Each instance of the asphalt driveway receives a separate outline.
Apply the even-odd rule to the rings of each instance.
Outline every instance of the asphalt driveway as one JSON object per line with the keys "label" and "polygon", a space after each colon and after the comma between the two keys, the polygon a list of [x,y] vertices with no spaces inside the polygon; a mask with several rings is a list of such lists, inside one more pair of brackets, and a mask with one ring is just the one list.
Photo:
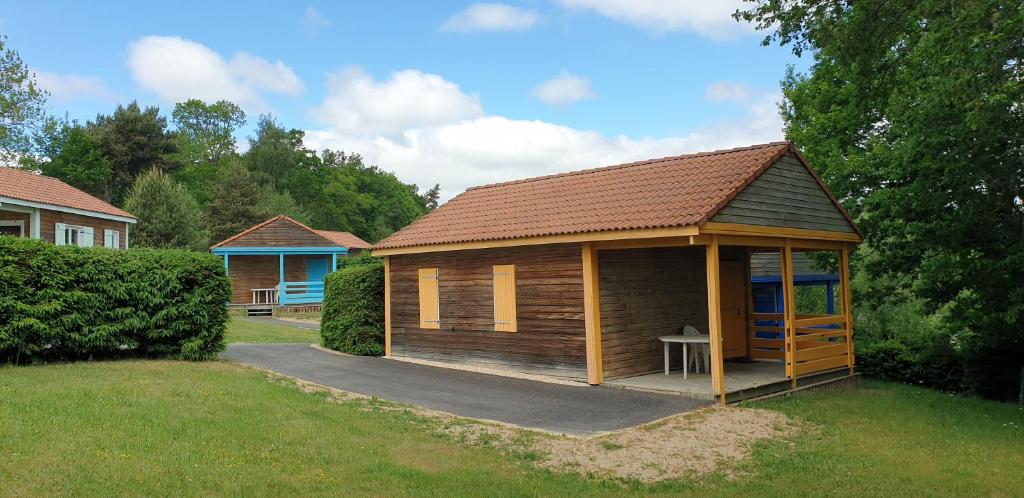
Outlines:
{"label": "asphalt driveway", "polygon": [[559,433],[578,435],[589,435],[631,427],[704,406],[709,402],[674,396],[603,387],[570,386],[420,365],[374,357],[356,357],[334,354],[303,344],[229,344],[223,358],[346,391],[445,412],[465,417],[492,420]]}

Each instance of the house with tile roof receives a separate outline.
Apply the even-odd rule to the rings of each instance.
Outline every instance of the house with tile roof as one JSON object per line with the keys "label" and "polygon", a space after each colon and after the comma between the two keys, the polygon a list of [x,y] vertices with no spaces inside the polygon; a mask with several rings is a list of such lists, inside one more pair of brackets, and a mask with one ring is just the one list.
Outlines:
{"label": "house with tile roof", "polygon": [[[792,143],[782,142],[678,156],[474,187],[372,247],[373,254],[385,257],[385,355],[555,376],[596,385],[607,384],[728,401],[825,382],[855,382],[847,255],[863,238],[856,225]],[[794,255],[823,251],[834,253],[839,275],[839,312],[797,314]],[[758,313],[753,303],[751,261],[772,253],[779,270],[784,306],[771,313]]]}
{"label": "house with tile roof", "polygon": [[84,247],[101,246],[119,249],[127,249],[129,245],[129,227],[137,221],[133,215],[65,183],[58,179],[15,168],[0,167],[0,235],[28,237],[39,239],[58,245],[72,245]]}
{"label": "house with tile roof", "polygon": [[271,314],[274,307],[316,307],[322,304],[325,278],[328,273],[336,270],[339,259],[369,248],[370,244],[351,233],[313,229],[287,216],[278,215],[219,242],[211,247],[211,252],[222,257],[233,288],[231,305],[247,308],[251,314]]}

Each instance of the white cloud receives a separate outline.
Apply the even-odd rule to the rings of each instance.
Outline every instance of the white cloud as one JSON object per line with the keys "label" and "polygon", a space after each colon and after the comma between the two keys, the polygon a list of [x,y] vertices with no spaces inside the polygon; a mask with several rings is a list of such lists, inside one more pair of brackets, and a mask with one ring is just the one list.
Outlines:
{"label": "white cloud", "polygon": [[755,92],[747,85],[725,81],[718,81],[707,86],[705,93],[705,99],[712,102],[728,102],[741,103],[748,102],[755,96]]}
{"label": "white cloud", "polygon": [[394,134],[410,128],[442,124],[482,115],[483,111],[477,94],[464,94],[457,85],[437,75],[425,73],[415,70],[405,70],[392,73],[387,81],[377,81],[370,75],[360,68],[353,67],[341,70],[330,75],[328,79],[328,94],[321,105],[312,112],[314,119],[331,126],[336,130],[354,134]]}
{"label": "white cloud", "polygon": [[271,92],[295,96],[302,94],[304,87],[303,83],[291,68],[280,61],[272,63],[265,59],[242,52],[235,54],[229,63],[229,70],[242,82],[255,88]]}
{"label": "white cloud", "polygon": [[61,74],[44,71],[34,71],[36,82],[44,89],[50,92],[52,99],[58,102],[66,102],[86,98],[95,98],[110,101],[115,100],[114,94],[103,79],[95,76],[89,76],[74,74]]}
{"label": "white cloud", "polygon": [[242,52],[236,53],[229,61],[203,44],[177,37],[148,36],[134,42],[129,45],[128,65],[134,79],[143,89],[155,92],[163,101],[178,102],[191,98],[196,98],[208,101],[224,99],[229,100],[241,106],[251,113],[265,112],[270,109],[263,97],[263,92],[297,95],[303,92],[303,84],[293,70],[280,61],[274,62]]}
{"label": "white cloud", "polygon": [[318,36],[320,32],[330,27],[331,23],[329,19],[324,16],[313,6],[307,6],[300,21],[307,36],[314,37]]}
{"label": "white cloud", "polygon": [[592,99],[595,95],[591,88],[589,79],[575,75],[563,70],[559,75],[538,85],[534,90],[533,95],[546,104],[557,106],[566,106],[583,100]]}
{"label": "white cloud", "polygon": [[559,4],[566,8],[592,11],[600,15],[653,32],[691,31],[712,39],[722,39],[752,32],[753,28],[749,24],[738,22],[731,17],[736,10],[744,7],[743,0],[556,0]]}
{"label": "white cloud", "polygon": [[[404,106],[430,100],[431,93],[437,86],[458,93],[458,87],[438,76],[409,70],[397,73],[386,83],[376,83],[359,71],[354,79],[373,88],[360,102],[374,103],[390,94],[379,89],[403,86],[399,103],[392,104],[385,114],[373,109],[365,116],[361,107],[348,105],[338,126],[306,131],[306,145],[317,149],[330,148],[360,153],[371,163],[395,172],[404,181],[424,186],[440,183],[445,201],[470,186],[637,160],[774,141],[782,138],[782,123],[775,104],[779,97],[777,93],[755,92],[744,105],[745,113],[740,119],[709,123],[688,133],[663,137],[606,136],[600,133],[542,121],[513,119],[501,116],[484,116],[476,97],[448,95],[449,100],[472,102],[462,112],[432,113],[428,124],[421,109],[415,109],[410,117],[402,117]],[[430,78],[431,85],[399,85],[394,83],[405,78],[415,81]],[[358,123],[372,124],[388,132],[369,133]],[[417,88],[425,88],[427,93],[417,94]]]}
{"label": "white cloud", "polygon": [[500,3],[475,3],[450,17],[439,27],[443,31],[465,32],[480,31],[518,31],[530,29],[538,21],[538,15],[535,11],[523,9]]}

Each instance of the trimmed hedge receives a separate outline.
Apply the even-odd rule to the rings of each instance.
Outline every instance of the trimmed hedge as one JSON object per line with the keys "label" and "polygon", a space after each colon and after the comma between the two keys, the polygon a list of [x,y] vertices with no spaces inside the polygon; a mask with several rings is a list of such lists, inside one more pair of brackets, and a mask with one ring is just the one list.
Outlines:
{"label": "trimmed hedge", "polygon": [[118,251],[102,248],[59,247],[37,240],[0,236],[0,358],[14,363],[59,360],[73,360],[126,355],[193,360],[212,359],[223,349],[230,289],[221,259],[209,254],[178,250],[135,249]]}
{"label": "trimmed hedge", "polygon": [[354,355],[373,356],[384,355],[384,264],[379,258],[365,257],[357,257],[350,260],[339,270],[328,275],[326,279],[321,330],[322,346]]}

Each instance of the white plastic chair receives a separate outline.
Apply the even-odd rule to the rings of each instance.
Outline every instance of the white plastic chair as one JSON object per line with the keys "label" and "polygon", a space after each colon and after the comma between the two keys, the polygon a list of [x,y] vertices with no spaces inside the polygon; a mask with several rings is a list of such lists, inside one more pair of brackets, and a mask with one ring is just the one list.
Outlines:
{"label": "white plastic chair", "polygon": [[[694,373],[700,373],[703,365],[703,371],[710,372],[710,343],[705,344],[697,343],[690,343],[688,350],[688,356],[685,360],[684,369],[689,369],[691,362],[694,366]],[[704,334],[694,327],[690,325],[684,325],[682,336],[708,336],[708,334]]]}

